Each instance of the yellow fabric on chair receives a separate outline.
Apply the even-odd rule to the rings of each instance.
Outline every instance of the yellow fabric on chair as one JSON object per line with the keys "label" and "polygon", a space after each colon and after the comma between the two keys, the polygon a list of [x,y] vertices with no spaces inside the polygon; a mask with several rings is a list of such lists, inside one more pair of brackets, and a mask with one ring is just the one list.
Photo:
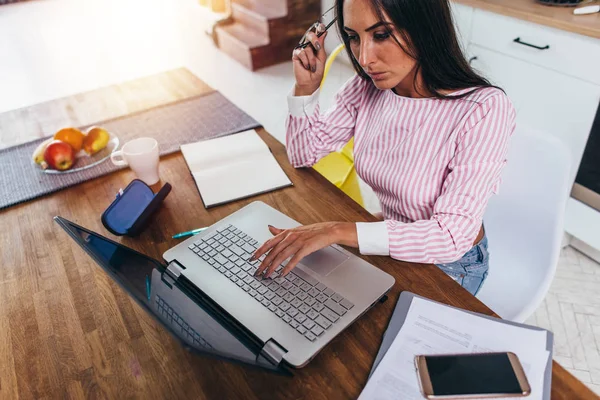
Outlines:
{"label": "yellow fabric on chair", "polygon": [[[317,162],[313,167],[318,172],[343,191],[357,203],[364,207],[363,199],[360,190],[357,173],[354,167],[353,144],[353,138],[338,152],[334,152],[326,156]],[[339,44],[327,59],[321,84],[322,87],[334,60],[337,56],[344,48],[344,44]]]}

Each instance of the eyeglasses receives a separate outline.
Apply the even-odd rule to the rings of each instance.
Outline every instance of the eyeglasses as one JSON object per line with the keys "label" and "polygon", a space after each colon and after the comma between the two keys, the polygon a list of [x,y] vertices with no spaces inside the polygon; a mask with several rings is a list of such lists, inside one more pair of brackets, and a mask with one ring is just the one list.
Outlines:
{"label": "eyeglasses", "polygon": [[325,26],[325,29],[317,34],[318,39],[335,23],[337,19],[334,14],[334,6],[329,9],[320,17],[318,21],[313,24],[306,32],[295,49],[304,49],[312,43],[306,39],[309,32],[317,32],[317,29],[321,24]]}

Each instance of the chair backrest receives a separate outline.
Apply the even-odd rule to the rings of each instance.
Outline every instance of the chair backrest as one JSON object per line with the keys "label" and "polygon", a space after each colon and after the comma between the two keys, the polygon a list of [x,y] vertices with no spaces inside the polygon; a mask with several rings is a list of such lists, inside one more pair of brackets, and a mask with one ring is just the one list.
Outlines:
{"label": "chair backrest", "polygon": [[489,241],[490,261],[490,271],[486,281],[477,297],[503,318],[522,322],[536,310],[548,291],[556,270],[563,236],[564,213],[572,182],[569,177],[570,159],[566,145],[555,138],[537,132],[517,129],[511,140],[507,165],[504,169],[499,193],[491,198],[483,221]]}

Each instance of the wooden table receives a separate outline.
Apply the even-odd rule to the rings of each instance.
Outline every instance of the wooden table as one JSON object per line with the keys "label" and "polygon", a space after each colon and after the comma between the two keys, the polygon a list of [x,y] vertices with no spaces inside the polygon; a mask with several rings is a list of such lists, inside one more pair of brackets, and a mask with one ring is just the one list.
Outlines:
{"label": "wooden table", "polygon": [[[356,398],[364,386],[399,293],[406,290],[455,306],[492,315],[489,309],[434,266],[405,263],[386,257],[364,257],[397,279],[387,302],[376,306],[333,341],[306,367],[297,371],[293,379],[230,363],[191,356],[166,331],[131,300],[67,235],[52,219],[57,214],[158,259],[163,252],[177,243],[172,234],[213,223],[256,199],[264,201],[304,224],[326,221],[375,221],[374,217],[311,169],[294,169],[288,162],[284,147],[263,129],[260,134],[296,186],[206,211],[182,157],[179,153],[161,159],[160,172],[162,181],[171,183],[174,188],[148,229],[138,238],[114,238],[100,223],[101,212],[112,200],[116,192],[134,177],[131,171],[124,170],[0,212],[0,399],[81,398],[176,398],[243,399],[300,398],[315,399]],[[43,135],[41,127],[51,127],[46,133],[59,126],[85,124],[211,90],[186,70],[177,70],[130,83],[63,99],[0,115],[1,134],[4,139],[9,126],[14,144]],[[554,362],[552,399],[595,398],[592,392]]]}

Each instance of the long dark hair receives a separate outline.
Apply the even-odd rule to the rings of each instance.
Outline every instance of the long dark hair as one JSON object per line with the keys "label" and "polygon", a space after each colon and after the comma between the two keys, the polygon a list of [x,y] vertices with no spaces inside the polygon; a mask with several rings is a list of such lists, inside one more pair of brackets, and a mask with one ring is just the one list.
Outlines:
{"label": "long dark hair", "polygon": [[[453,22],[448,0],[371,0],[373,9],[382,22],[386,13],[396,27],[406,46],[402,44],[396,37],[392,35],[398,44],[406,54],[415,59],[417,63],[415,79],[420,71],[423,79],[424,88],[436,98],[443,98],[458,99],[470,94],[472,90],[459,96],[446,96],[439,91],[446,90],[457,90],[471,88],[492,87],[489,81],[475,72],[468,63],[459,45]],[[335,9],[338,31],[345,45],[346,50],[356,72],[365,79],[370,79],[353,55],[350,46],[348,35],[344,29],[343,6],[344,0],[336,0]]]}

